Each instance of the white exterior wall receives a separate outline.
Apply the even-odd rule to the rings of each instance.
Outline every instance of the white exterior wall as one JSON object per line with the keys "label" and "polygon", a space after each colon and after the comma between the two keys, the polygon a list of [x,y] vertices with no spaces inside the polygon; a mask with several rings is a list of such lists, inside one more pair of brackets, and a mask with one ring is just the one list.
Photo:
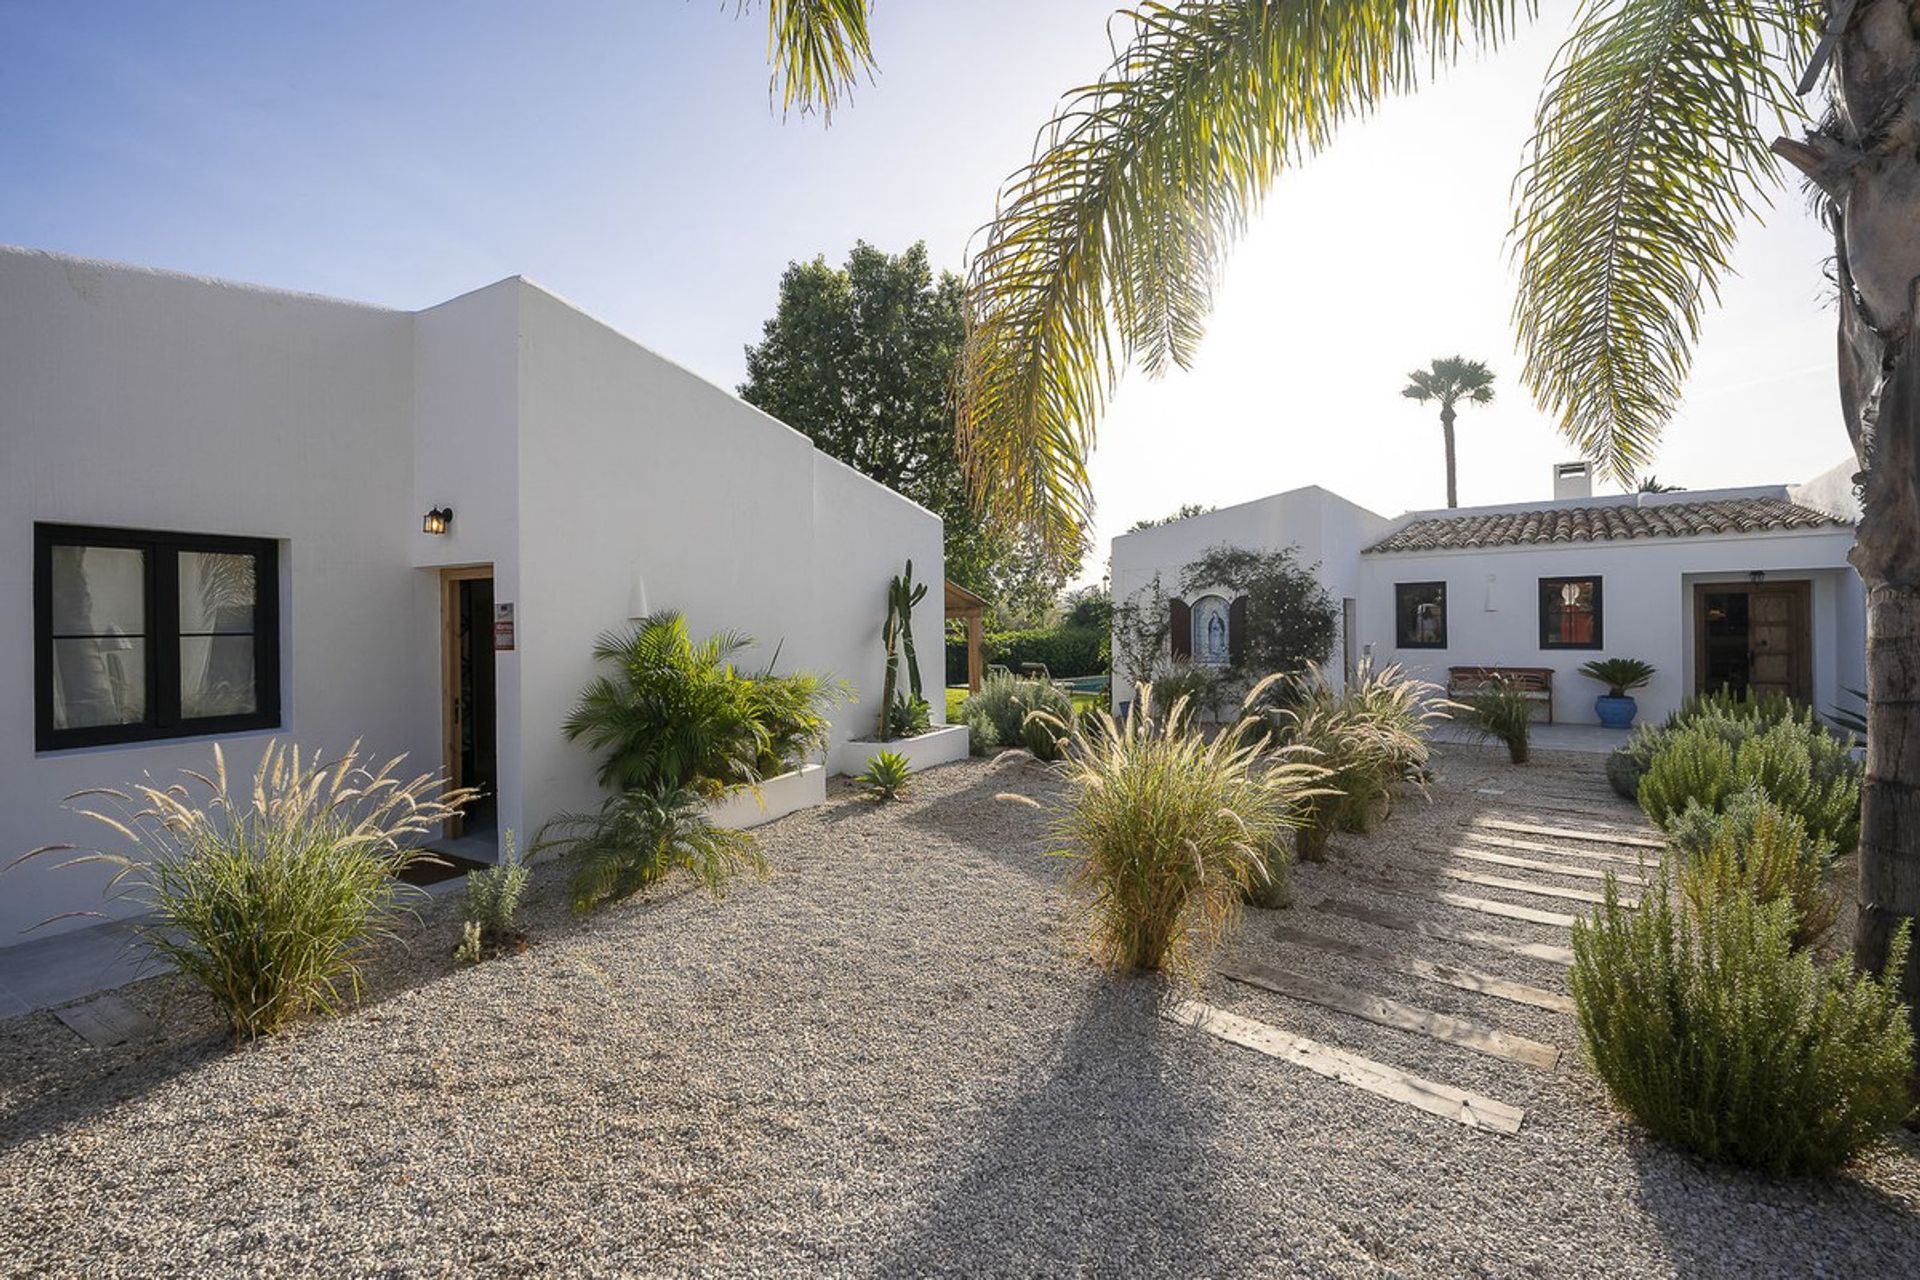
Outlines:
{"label": "white exterior wall", "polygon": [[[1419,553],[1395,552],[1363,555],[1362,629],[1377,663],[1396,662],[1442,685],[1450,666],[1504,665],[1552,668],[1555,720],[1568,723],[1597,723],[1592,701],[1605,691],[1577,670],[1595,657],[1630,657],[1649,661],[1659,670],[1650,685],[1635,693],[1641,721],[1658,720],[1679,706],[1695,687],[1694,583],[1715,581],[1748,582],[1751,571],[1763,571],[1769,584],[1801,580],[1811,582],[1813,704],[1823,712],[1835,706],[1844,687],[1858,687],[1864,661],[1864,606],[1858,578],[1845,560],[1851,529],[1778,531],[1748,536],[1717,535]],[[1538,579],[1592,574],[1602,577],[1602,650],[1542,650],[1539,645]],[[1446,650],[1396,648],[1393,584],[1442,580],[1448,584]]]}
{"label": "white exterior wall", "polygon": [[589,807],[601,799],[592,753],[562,737],[559,724],[594,670],[590,650],[596,635],[627,622],[635,573],[645,584],[648,607],[683,611],[695,637],[730,628],[757,638],[740,663],[755,670],[779,651],[778,671],[813,668],[853,680],[860,698],[835,713],[835,741],[866,731],[878,713],[886,584],[910,556],[931,588],[915,619],[919,635],[939,638],[942,530],[939,518],[818,453],[805,437],[531,285],[521,282],[521,471],[518,671],[522,714],[517,747],[501,725],[500,751],[520,753],[528,830],[555,809]]}
{"label": "white exterior wall", "polygon": [[[1361,592],[1360,551],[1387,533],[1393,522],[1321,488],[1310,486],[1118,537],[1112,542],[1111,589],[1116,605],[1151,587],[1157,575],[1168,598],[1179,597],[1182,569],[1212,549],[1225,546],[1260,551],[1293,548],[1302,566],[1316,570],[1337,611],[1345,598],[1358,599]],[[1117,652],[1111,696],[1115,709],[1133,698],[1133,683],[1142,673],[1124,671]],[[1328,671],[1337,684],[1342,680],[1341,640],[1337,640]],[[1203,589],[1185,594],[1189,603],[1207,592]]]}
{"label": "white exterior wall", "polygon": [[[940,686],[942,536],[939,518],[816,452],[805,437],[517,278],[415,314],[16,250],[0,250],[0,653],[0,864],[41,843],[97,843],[105,830],[62,811],[65,794],[207,764],[210,738],[34,752],[32,541],[36,521],[276,538],[281,542],[282,737],[336,753],[356,739],[381,758],[406,751],[416,769],[441,767],[440,567],[491,564],[497,600],[516,604],[517,649],[496,655],[500,824],[527,838],[554,809],[598,804],[594,755],[561,737],[560,723],[592,671],[594,637],[628,622],[637,572],[651,609],[680,608],[696,635],[734,628],[761,640],[742,664],[757,667],[781,644],[779,670],[807,666],[851,678],[862,696],[834,714],[836,743],[870,730],[878,710],[886,581],[910,558],[930,590],[914,621]],[[0,877],[0,947],[56,912],[102,908],[99,877],[40,861]],[[271,732],[222,736],[231,769],[250,771]],[[455,509],[449,535],[423,535],[421,514],[438,505]]]}
{"label": "white exterior wall", "polygon": [[[61,798],[80,788],[126,784],[148,774],[172,783],[181,767],[206,768],[212,739],[181,739],[36,754],[34,740],[32,540],[36,521],[273,538],[281,542],[283,736],[337,754],[359,737],[369,752],[437,761],[439,729],[417,721],[418,691],[403,657],[412,645],[407,511],[412,510],[413,321],[405,313],[36,253],[0,250],[0,864],[43,842],[95,844],[111,833],[62,809]],[[0,946],[58,911],[104,909],[94,868],[57,869],[45,858],[0,876]],[[223,736],[229,771],[250,775],[271,732]],[[87,923],[67,919],[40,932]]]}

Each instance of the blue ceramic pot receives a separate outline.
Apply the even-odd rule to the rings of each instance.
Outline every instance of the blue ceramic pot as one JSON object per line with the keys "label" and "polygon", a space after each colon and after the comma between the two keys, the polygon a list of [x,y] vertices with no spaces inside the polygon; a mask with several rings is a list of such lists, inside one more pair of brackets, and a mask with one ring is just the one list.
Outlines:
{"label": "blue ceramic pot", "polygon": [[1633,697],[1602,695],[1596,699],[1595,709],[1602,726],[1613,729],[1625,729],[1631,726],[1637,713],[1637,703]]}

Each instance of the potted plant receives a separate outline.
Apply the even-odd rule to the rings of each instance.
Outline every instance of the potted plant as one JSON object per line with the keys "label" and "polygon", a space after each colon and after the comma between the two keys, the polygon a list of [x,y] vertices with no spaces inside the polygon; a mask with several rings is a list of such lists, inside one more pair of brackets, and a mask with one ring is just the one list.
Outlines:
{"label": "potted plant", "polygon": [[1615,729],[1625,729],[1631,726],[1637,713],[1637,704],[1629,691],[1645,686],[1655,673],[1655,668],[1644,661],[1628,658],[1609,658],[1587,662],[1580,670],[1582,674],[1608,687],[1608,692],[1596,699],[1595,711],[1603,726]]}

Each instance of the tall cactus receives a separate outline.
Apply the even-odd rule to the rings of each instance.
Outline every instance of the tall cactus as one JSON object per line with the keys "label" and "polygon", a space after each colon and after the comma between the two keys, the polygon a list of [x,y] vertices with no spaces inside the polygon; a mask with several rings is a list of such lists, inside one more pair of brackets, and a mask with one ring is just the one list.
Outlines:
{"label": "tall cactus", "polygon": [[890,711],[895,703],[900,651],[904,649],[908,667],[911,696],[916,700],[923,699],[922,684],[911,629],[911,611],[927,594],[926,584],[914,584],[912,561],[907,560],[904,574],[892,577],[887,591],[887,616],[883,629],[883,643],[888,656],[879,719],[878,738],[883,741],[891,739]]}

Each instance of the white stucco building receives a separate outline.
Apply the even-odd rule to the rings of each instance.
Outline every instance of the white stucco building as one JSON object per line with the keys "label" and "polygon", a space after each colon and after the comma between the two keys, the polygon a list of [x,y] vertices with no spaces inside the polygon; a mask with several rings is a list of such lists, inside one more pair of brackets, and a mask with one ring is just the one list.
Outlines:
{"label": "white stucco building", "polygon": [[[275,735],[336,754],[352,743],[487,787],[497,798],[460,849],[484,854],[507,828],[526,839],[551,812],[598,805],[594,755],[562,737],[560,724],[592,670],[594,637],[654,609],[680,609],[695,635],[735,628],[759,639],[743,667],[820,668],[851,680],[860,697],[835,713],[835,746],[873,729],[884,666],[880,637],[888,579],[910,558],[921,580],[942,581],[942,523],[932,514],[814,449],[807,438],[518,277],[415,313],[35,252],[0,251],[0,859],[47,842],[98,840],[98,827],[62,810],[68,792],[204,767],[217,738],[235,769],[252,770],[259,748]],[[35,861],[0,877],[0,946],[56,912],[99,907],[99,878]],[[915,619],[932,640],[942,625],[937,603]]]}
{"label": "white stucco building", "polygon": [[[1636,657],[1658,668],[1652,683],[1636,693],[1642,721],[1661,718],[1697,690],[1723,685],[1789,694],[1824,711],[1849,701],[1846,690],[1864,688],[1865,614],[1863,584],[1846,559],[1857,515],[1848,463],[1806,483],[1727,490],[1593,496],[1585,463],[1555,467],[1553,499],[1537,502],[1381,516],[1313,486],[1118,537],[1112,543],[1112,587],[1116,603],[1150,591],[1157,578],[1185,632],[1170,646],[1199,663],[1217,659],[1223,642],[1214,619],[1232,619],[1233,604],[1205,586],[1181,592],[1182,569],[1216,546],[1295,551],[1301,563],[1314,567],[1343,619],[1330,674],[1338,681],[1363,657],[1402,666],[1443,686],[1454,667],[1530,668],[1549,673],[1555,721],[1595,724],[1594,698],[1605,690],[1577,672],[1591,658]],[[1114,703],[1126,702],[1136,673],[1115,670]]]}

